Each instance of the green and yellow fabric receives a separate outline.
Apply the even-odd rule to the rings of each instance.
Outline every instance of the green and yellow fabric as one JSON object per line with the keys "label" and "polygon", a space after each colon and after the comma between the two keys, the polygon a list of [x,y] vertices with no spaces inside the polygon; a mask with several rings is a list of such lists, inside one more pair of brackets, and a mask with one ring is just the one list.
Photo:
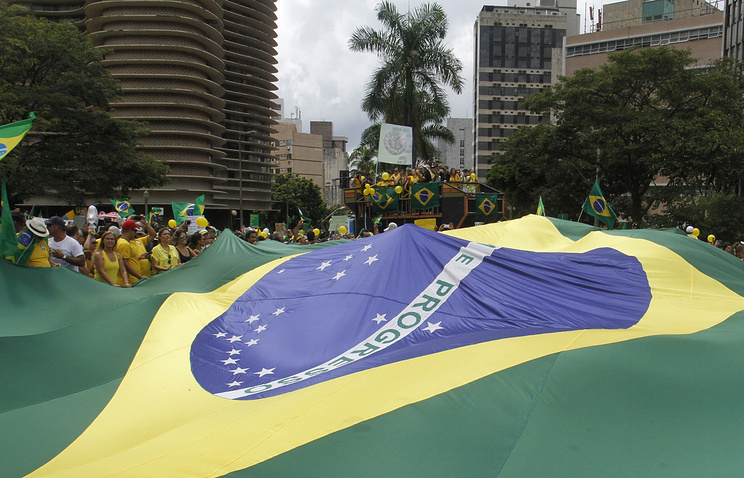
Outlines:
{"label": "green and yellow fabric", "polygon": [[[586,225],[530,215],[522,219],[443,233],[430,232],[409,224],[375,237],[321,249],[264,242],[252,247],[227,234],[190,263],[128,290],[111,288],[64,269],[35,270],[0,262],[0,286],[8,298],[0,327],[0,361],[4,386],[0,388],[0,429],[14,432],[0,434],[0,462],[4,477],[157,476],[240,477],[581,476],[737,476],[744,473],[741,392],[744,375],[744,264],[735,257],[674,232],[654,230],[603,231]],[[232,399],[207,391],[200,380],[196,346],[203,337],[223,345],[215,351],[244,350],[233,359],[248,357],[246,341],[210,328],[231,311],[248,315],[255,302],[241,299],[255,293],[260,301],[298,300],[294,288],[303,281],[311,286],[306,300],[327,300],[336,284],[352,279],[345,287],[369,302],[366,309],[349,309],[343,296],[321,310],[307,309],[301,318],[289,313],[269,314],[268,330],[287,319],[323,338],[330,315],[347,331],[355,324],[411,324],[401,316],[374,314],[380,308],[397,306],[387,297],[374,294],[382,276],[400,285],[428,273],[454,285],[448,274],[472,267],[448,300],[469,303],[466,314],[438,302],[442,283],[418,307],[436,309],[409,337],[416,341],[448,337],[451,322],[507,330],[519,314],[503,318],[470,311],[517,307],[545,317],[561,312],[551,305],[565,292],[584,299],[571,301],[570,321],[611,320],[635,307],[640,313],[636,321],[617,327],[560,326],[488,339],[417,356],[404,346],[387,348],[396,360],[270,395]],[[257,361],[225,366],[250,369],[236,374],[236,381],[280,378],[280,371]],[[490,264],[523,278],[520,284],[480,281],[490,256],[499,257]],[[436,261],[428,251],[461,246],[440,272],[428,271]],[[494,304],[493,294],[511,288],[523,291],[522,302]],[[553,261],[589,272],[564,281],[560,268],[546,268]],[[618,282],[635,281],[641,294],[631,302]],[[398,262],[397,279],[388,270],[375,270],[391,254]],[[289,290],[261,288],[268,284],[285,284]],[[80,296],[80,290],[90,291],[93,301]],[[308,275],[296,273],[302,263]],[[261,313],[253,327],[267,318]]]}
{"label": "green and yellow fabric", "polygon": [[413,209],[420,210],[424,210],[439,207],[440,203],[439,192],[440,184],[442,183],[438,182],[421,183],[411,184],[411,204]]}

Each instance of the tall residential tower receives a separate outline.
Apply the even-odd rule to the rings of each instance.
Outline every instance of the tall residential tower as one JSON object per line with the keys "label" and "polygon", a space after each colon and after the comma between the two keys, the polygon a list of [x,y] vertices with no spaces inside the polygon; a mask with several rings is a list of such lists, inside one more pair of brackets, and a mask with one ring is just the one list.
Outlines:
{"label": "tall residential tower", "polygon": [[[28,6],[34,14],[52,19],[73,21],[95,46],[107,50],[103,64],[122,85],[122,96],[113,106],[117,117],[148,122],[151,134],[143,139],[141,150],[170,166],[170,184],[150,192],[150,204],[166,205],[171,201],[192,201],[197,195],[205,194],[208,209],[262,210],[270,208],[271,160],[274,147],[271,139],[276,82],[276,0],[35,0],[11,2]],[[142,191],[134,191],[132,203],[143,203]]]}
{"label": "tall residential tower", "polygon": [[479,178],[483,178],[492,166],[494,155],[502,154],[502,143],[520,127],[533,126],[549,119],[549,115],[534,115],[527,110],[523,102],[524,96],[541,90],[552,83],[560,72],[560,50],[565,36],[579,34],[579,16],[576,12],[576,0],[541,0],[536,2],[510,2],[509,6],[484,6],[475,22],[474,123],[474,139],[475,159],[473,165],[465,165],[475,169]]}

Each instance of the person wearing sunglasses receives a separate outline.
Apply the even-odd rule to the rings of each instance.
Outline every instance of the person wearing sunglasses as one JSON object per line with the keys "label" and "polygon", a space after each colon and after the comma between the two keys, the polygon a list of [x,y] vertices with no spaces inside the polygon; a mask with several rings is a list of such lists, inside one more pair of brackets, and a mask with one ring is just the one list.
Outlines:
{"label": "person wearing sunglasses", "polygon": [[150,255],[150,259],[154,273],[159,274],[169,270],[179,265],[180,265],[177,249],[171,244],[171,231],[167,228],[163,228],[158,233],[158,245],[154,246]]}

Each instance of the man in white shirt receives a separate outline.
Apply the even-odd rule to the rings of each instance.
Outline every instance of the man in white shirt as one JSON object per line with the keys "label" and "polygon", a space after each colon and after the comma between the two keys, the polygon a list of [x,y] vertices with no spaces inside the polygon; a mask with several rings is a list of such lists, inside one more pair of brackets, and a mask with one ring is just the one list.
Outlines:
{"label": "man in white shirt", "polygon": [[85,265],[85,261],[84,252],[79,242],[66,234],[66,228],[64,220],[58,216],[54,216],[46,221],[47,226],[49,230],[49,237],[48,241],[50,252],[50,261],[68,269],[78,272],[80,266]]}

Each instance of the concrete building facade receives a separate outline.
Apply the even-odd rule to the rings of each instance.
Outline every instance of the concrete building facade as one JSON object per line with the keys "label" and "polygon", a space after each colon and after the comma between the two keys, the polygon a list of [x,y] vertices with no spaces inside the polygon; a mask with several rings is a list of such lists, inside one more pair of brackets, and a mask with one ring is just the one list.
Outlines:
{"label": "concrete building facade", "polygon": [[667,45],[673,48],[689,49],[693,57],[698,59],[696,66],[704,66],[721,57],[723,38],[723,12],[717,12],[711,14],[661,22],[650,23],[616,30],[602,31],[583,35],[567,36],[563,75],[570,76],[576,71],[585,67],[596,68],[607,62],[608,53],[619,51],[635,46],[648,47]]}
{"label": "concrete building facade", "polygon": [[342,176],[342,171],[346,173],[348,178],[348,154],[346,150],[346,146],[348,142],[348,138],[340,136],[333,136],[333,123],[326,121],[310,121],[310,128],[311,134],[319,135],[323,138],[322,142],[323,158],[323,176],[324,180],[323,191],[323,199],[329,207],[343,203]]}
{"label": "concrete building facade", "polygon": [[744,0],[726,0],[724,11],[724,28],[723,51],[723,56],[730,57],[740,61],[744,60]]}
{"label": "concrete building facade", "polygon": [[438,146],[439,156],[440,161],[447,167],[461,170],[466,168],[470,169],[473,164],[473,153],[472,128],[473,122],[472,118],[447,118],[446,125],[448,129],[452,132],[455,138],[455,143],[440,142]]}
{"label": "concrete building facade", "polygon": [[[71,20],[92,40],[95,46],[107,50],[103,64],[122,85],[122,97],[113,105],[117,117],[148,122],[151,134],[142,141],[141,151],[170,165],[170,184],[150,192],[150,204],[166,205],[171,201],[190,201],[204,193],[207,209],[236,209],[257,210],[270,209],[271,199],[273,113],[276,85],[276,6],[274,0],[201,0],[195,1],[133,0],[36,0],[11,2],[26,5],[37,15],[57,20]],[[142,191],[134,191],[130,198],[134,204],[143,202]]]}
{"label": "concrete building facade", "polygon": [[502,143],[520,127],[533,126],[550,119],[548,115],[534,115],[523,104],[524,96],[541,90],[555,81],[559,71],[554,71],[554,55],[562,50],[564,36],[579,34],[579,17],[576,11],[576,1],[543,0],[533,6],[528,2],[521,2],[521,6],[484,6],[475,22],[474,73],[474,128],[473,132],[474,162],[464,167],[475,169],[479,178],[483,178],[492,166],[494,155],[502,154]]}
{"label": "concrete building facade", "polygon": [[323,137],[319,135],[298,132],[296,126],[292,124],[281,123],[275,126],[276,130],[273,137],[278,147],[276,154],[277,160],[274,167],[274,173],[279,174],[293,173],[310,179],[322,189],[324,188],[323,164]]}

